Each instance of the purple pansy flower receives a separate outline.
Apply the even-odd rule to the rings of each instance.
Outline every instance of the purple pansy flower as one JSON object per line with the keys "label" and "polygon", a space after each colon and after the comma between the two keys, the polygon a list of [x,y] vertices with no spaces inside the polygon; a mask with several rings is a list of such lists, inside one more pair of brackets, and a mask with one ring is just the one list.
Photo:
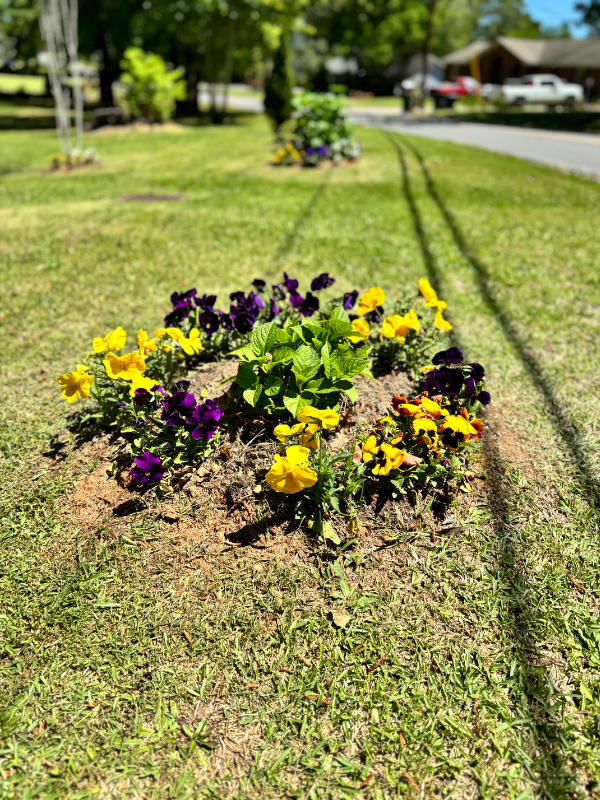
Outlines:
{"label": "purple pansy flower", "polygon": [[443,396],[452,396],[458,394],[463,385],[463,376],[460,369],[451,369],[445,366],[430,370],[426,375],[421,386],[421,392],[426,391],[432,394],[440,394]]}
{"label": "purple pansy flower", "polygon": [[481,381],[483,379],[485,372],[483,366],[476,362],[473,362],[470,366],[470,374],[473,379],[476,383]]}
{"label": "purple pansy flower", "polygon": [[279,314],[279,308],[274,297],[270,297],[270,313],[273,318]]}
{"label": "purple pansy flower", "polygon": [[192,288],[186,292],[181,293],[173,292],[170,298],[173,309],[165,318],[165,324],[172,325],[184,319],[187,315],[188,309],[192,308],[197,301],[196,296],[196,288]]}
{"label": "purple pansy flower", "polygon": [[304,302],[304,300],[300,294],[294,291],[294,292],[290,294],[289,301],[293,308],[297,310],[301,310]]}
{"label": "purple pansy flower", "polygon": [[138,428],[146,427],[147,424],[146,421],[141,418],[137,417],[133,424],[133,427]]}
{"label": "purple pansy flower", "polygon": [[230,294],[229,296],[232,303],[237,303],[241,300],[245,300],[246,296],[245,297],[245,292],[241,291],[236,291],[231,293]]}
{"label": "purple pansy flower", "polygon": [[187,391],[190,385],[190,381],[182,379],[178,381],[177,380],[176,386],[178,390],[183,391]]}
{"label": "purple pansy flower", "polygon": [[470,377],[464,377],[464,391],[466,397],[470,397],[475,394],[476,390],[475,385],[475,381]]}
{"label": "purple pansy flower", "polygon": [[306,317],[312,316],[319,308],[319,299],[309,291],[307,293],[305,298],[300,309],[303,316]]}
{"label": "purple pansy flower", "polygon": [[135,458],[135,465],[130,471],[130,475],[140,484],[151,486],[161,481],[164,476],[165,469],[160,462],[158,457],[148,451]]}
{"label": "purple pansy flower", "polygon": [[299,284],[297,279],[289,278],[286,272],[284,272],[284,277],[283,284],[288,292],[291,294],[296,293]]}
{"label": "purple pansy flower", "polygon": [[311,281],[311,289],[313,292],[325,289],[329,287],[335,283],[335,279],[330,277],[327,273],[322,273]]}
{"label": "purple pansy flower", "polygon": [[277,299],[281,300],[285,299],[285,293],[280,284],[274,284],[276,285],[272,285],[272,289],[274,297]]}
{"label": "purple pansy flower", "polygon": [[432,361],[433,365],[446,364],[457,364],[461,362],[463,358],[463,354],[459,347],[452,347],[448,349],[437,353],[433,356]]}
{"label": "purple pansy flower", "polygon": [[198,318],[198,326],[207,336],[209,338],[218,331],[221,320],[218,314],[211,309],[207,309],[200,314]]}
{"label": "purple pansy flower", "polygon": [[343,300],[342,304],[344,309],[348,310],[352,309],[355,304],[358,297],[358,290],[353,290],[352,292],[344,293]]}
{"label": "purple pansy flower", "polygon": [[266,281],[262,279],[256,279],[252,281],[252,284],[255,288],[257,292],[261,293],[265,291],[266,287]]}
{"label": "purple pansy flower", "polygon": [[490,393],[486,391],[483,391],[478,394],[476,399],[483,405],[487,405],[491,402],[491,397]]}
{"label": "purple pansy flower", "polygon": [[375,324],[379,323],[381,319],[381,315],[383,314],[383,307],[379,306],[378,307],[364,316],[364,319],[371,323]]}
{"label": "purple pansy flower", "polygon": [[149,390],[142,388],[135,389],[133,400],[134,405],[141,407],[146,406],[153,408],[157,408],[157,401],[153,394],[157,392],[164,395],[164,391],[160,385],[157,383]]}
{"label": "purple pansy flower", "polygon": [[216,295],[204,295],[200,298],[195,298],[196,305],[204,310],[208,310],[213,311],[214,307],[217,297]]}
{"label": "purple pansy flower", "polygon": [[212,399],[207,399],[203,405],[198,405],[184,425],[191,433],[192,438],[195,440],[203,439],[208,440],[212,437],[217,429],[219,420],[221,419],[224,413],[218,404]]}
{"label": "purple pansy flower", "polygon": [[182,425],[187,419],[193,411],[196,406],[196,398],[191,394],[185,391],[178,391],[173,393],[172,397],[166,401],[163,401],[163,411],[162,418],[167,425]]}

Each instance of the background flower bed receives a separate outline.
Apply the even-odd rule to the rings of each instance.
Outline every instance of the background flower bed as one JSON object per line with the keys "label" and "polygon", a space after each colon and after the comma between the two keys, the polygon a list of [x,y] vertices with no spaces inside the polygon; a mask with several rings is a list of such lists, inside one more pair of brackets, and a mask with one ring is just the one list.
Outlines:
{"label": "background flower bed", "polygon": [[[118,794],[130,789],[133,775],[148,796],[185,795],[185,787],[212,786],[225,797],[241,784],[248,795],[359,784],[374,773],[361,792],[411,792],[403,770],[428,791],[466,797],[480,794],[483,775],[493,796],[564,791],[597,775],[597,642],[598,540],[585,474],[599,470],[594,420],[600,393],[595,362],[600,320],[596,262],[598,186],[508,159],[440,143],[395,138],[406,162],[407,184],[391,142],[373,131],[360,131],[366,154],[350,171],[265,171],[261,161],[272,140],[268,127],[257,121],[246,127],[145,136],[105,135],[102,167],[72,175],[40,176],[53,136],[2,134],[3,184],[0,249],[4,305],[0,322],[10,345],[0,353],[6,386],[2,410],[2,546],[7,557],[0,581],[2,614],[9,617],[1,666],[2,696],[17,700],[3,707],[2,781],[17,796],[29,788],[70,795],[107,784]],[[318,265],[354,285],[391,285],[396,275],[414,283],[427,268],[438,275],[462,346],[488,366],[494,401],[483,495],[458,511],[467,529],[454,537],[410,531],[389,569],[389,550],[356,567],[350,560],[292,563],[299,540],[290,535],[290,552],[273,559],[261,548],[230,548],[212,556],[177,533],[202,517],[203,507],[151,508],[122,517],[102,500],[87,532],[64,509],[65,492],[95,469],[96,455],[75,449],[64,428],[65,411],[52,380],[93,336],[122,324],[131,332],[161,315],[172,286],[187,287],[192,274],[225,292],[238,287],[224,283],[232,264],[247,283],[268,263],[273,280],[288,266],[306,281]],[[201,718],[207,719],[216,751],[185,758]],[[125,204],[121,194],[185,194],[181,203]],[[446,217],[426,184],[412,145],[424,160]],[[336,608],[352,614],[346,628],[337,628],[330,613]],[[336,568],[356,587],[345,601]],[[539,701],[565,704],[547,716]],[[162,510],[178,513],[179,520],[162,519]],[[572,696],[563,702],[548,683]],[[118,747],[123,730],[131,744]],[[492,735],[501,752],[489,750]]]}

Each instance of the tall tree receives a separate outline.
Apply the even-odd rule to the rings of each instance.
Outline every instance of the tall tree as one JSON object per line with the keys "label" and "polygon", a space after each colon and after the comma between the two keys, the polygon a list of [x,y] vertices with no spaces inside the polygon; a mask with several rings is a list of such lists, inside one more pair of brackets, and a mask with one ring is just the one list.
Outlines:
{"label": "tall tree", "polygon": [[281,33],[279,45],[274,53],[273,66],[265,85],[265,97],[264,102],[266,114],[271,118],[276,130],[280,129],[284,122],[290,118],[292,110],[292,75],[289,42],[290,33],[285,27]]}
{"label": "tall tree", "polygon": [[600,0],[591,0],[587,3],[580,2],[575,5],[575,9],[580,15],[580,19],[581,23],[587,26],[594,33],[600,34]]}

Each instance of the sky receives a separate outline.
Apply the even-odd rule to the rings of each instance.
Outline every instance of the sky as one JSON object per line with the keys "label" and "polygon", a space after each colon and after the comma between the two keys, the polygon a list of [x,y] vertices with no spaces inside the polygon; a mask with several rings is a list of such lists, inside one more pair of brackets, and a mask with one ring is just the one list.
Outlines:
{"label": "sky", "polygon": [[569,27],[572,36],[576,38],[582,38],[589,35],[588,29],[584,26],[575,25],[574,22],[578,16],[574,9],[575,0],[525,0],[530,14],[535,20],[542,22],[545,26],[555,26],[559,25],[564,21],[570,23]]}

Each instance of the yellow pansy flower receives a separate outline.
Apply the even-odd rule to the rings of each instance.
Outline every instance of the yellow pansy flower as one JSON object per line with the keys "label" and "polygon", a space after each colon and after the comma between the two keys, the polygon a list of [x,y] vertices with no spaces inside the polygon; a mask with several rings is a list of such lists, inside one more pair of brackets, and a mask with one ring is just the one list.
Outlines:
{"label": "yellow pansy flower", "polygon": [[318,424],[322,429],[329,429],[335,427],[339,422],[339,417],[338,413],[330,409],[321,410],[310,406],[306,406],[297,414],[297,419],[301,422]]}
{"label": "yellow pansy flower", "polygon": [[357,312],[358,315],[362,316],[374,310],[384,302],[385,298],[384,292],[379,287],[372,287],[360,297]]}
{"label": "yellow pansy flower", "polygon": [[150,340],[147,334],[144,330],[140,329],[136,337],[136,341],[138,345],[141,354],[144,355],[146,351],[156,351],[155,339]]}
{"label": "yellow pansy flower", "polygon": [[362,450],[363,460],[366,464],[378,455],[380,449],[376,442],[375,436],[370,436],[367,441],[362,443]]}
{"label": "yellow pansy flower", "polygon": [[312,425],[306,426],[306,431],[300,434],[298,439],[299,443],[302,447],[309,448],[313,450],[316,450],[318,446],[318,438],[314,435],[316,426]]}
{"label": "yellow pansy flower", "polygon": [[416,415],[422,413],[420,405],[408,403],[402,403],[395,406],[396,413],[401,416],[411,417]]}
{"label": "yellow pansy flower", "polygon": [[444,419],[442,424],[438,430],[442,445],[452,450],[457,450],[460,445],[468,442],[471,436],[477,436],[478,432],[476,428],[466,419],[462,416],[456,415],[449,416]]}
{"label": "yellow pansy flower", "polygon": [[198,328],[192,328],[188,337],[181,335],[177,340],[180,345],[186,354],[191,356],[192,355],[197,354],[203,349],[200,343],[200,336]]}
{"label": "yellow pansy flower", "polygon": [[113,379],[132,380],[145,371],[145,362],[138,352],[135,352],[119,357],[111,353],[103,361],[108,376]]}
{"label": "yellow pansy flower", "polygon": [[70,403],[79,398],[83,399],[89,396],[90,390],[93,383],[93,376],[85,374],[88,367],[84,365],[79,364],[75,370],[68,374],[62,375],[57,378],[58,385],[62,387],[61,397],[65,399]]}
{"label": "yellow pansy flower", "polygon": [[388,475],[390,471],[399,467],[404,461],[406,453],[388,444],[382,444],[379,450],[379,453],[376,459],[376,463],[371,472],[376,475]]}
{"label": "yellow pansy flower", "polygon": [[131,387],[129,393],[131,397],[135,397],[135,390],[142,388],[150,391],[154,386],[158,385],[158,381],[144,376],[139,373],[132,379]]}
{"label": "yellow pansy flower", "polygon": [[126,333],[123,328],[119,326],[114,331],[110,332],[103,338],[97,337],[93,339],[93,352],[96,354],[104,352],[110,352],[113,350],[119,350],[124,346],[126,339]]}
{"label": "yellow pansy flower", "polygon": [[357,319],[351,323],[352,328],[360,335],[358,336],[351,335],[346,337],[347,338],[354,343],[358,343],[368,336],[370,331],[370,326],[365,320]]}
{"label": "yellow pansy flower", "polygon": [[275,437],[281,442],[286,443],[289,439],[303,431],[306,427],[306,423],[300,423],[290,426],[283,424],[276,426],[273,432]]}
{"label": "yellow pansy flower", "polygon": [[156,331],[154,335],[155,338],[163,338],[166,336],[168,336],[175,340],[179,340],[183,335],[182,331],[180,329],[172,327],[167,328],[161,328]]}
{"label": "yellow pansy flower", "polygon": [[398,343],[403,344],[408,331],[408,327],[405,323],[403,317],[399,315],[393,315],[384,319],[382,326],[382,334],[384,338],[395,339]]}
{"label": "yellow pansy flower", "polygon": [[437,426],[435,421],[425,418],[414,419],[412,423],[413,434],[417,437],[420,444],[424,444],[429,447],[434,447],[437,443],[438,438],[437,431]]}
{"label": "yellow pansy flower", "polygon": [[438,310],[435,315],[434,324],[436,328],[443,331],[448,332],[452,330],[452,326],[444,319],[440,310]]}
{"label": "yellow pansy flower", "polygon": [[449,412],[446,410],[441,408],[441,406],[436,402],[432,400],[427,397],[422,397],[421,402],[421,407],[424,411],[435,419],[437,419],[441,416],[446,416]]}
{"label": "yellow pansy flower", "polygon": [[301,446],[295,445],[287,448],[285,457],[275,455],[275,461],[266,476],[266,480],[276,492],[280,492],[288,494],[294,494],[312,486],[317,482],[317,474],[308,465],[308,449]]}
{"label": "yellow pansy flower", "polygon": [[409,309],[409,310],[404,316],[404,323],[409,330],[413,330],[418,334],[420,323],[417,315],[413,309]]}
{"label": "yellow pansy flower", "polygon": [[437,295],[430,283],[427,279],[419,279],[419,290],[425,301],[425,305],[432,307],[437,307],[438,301]]}

